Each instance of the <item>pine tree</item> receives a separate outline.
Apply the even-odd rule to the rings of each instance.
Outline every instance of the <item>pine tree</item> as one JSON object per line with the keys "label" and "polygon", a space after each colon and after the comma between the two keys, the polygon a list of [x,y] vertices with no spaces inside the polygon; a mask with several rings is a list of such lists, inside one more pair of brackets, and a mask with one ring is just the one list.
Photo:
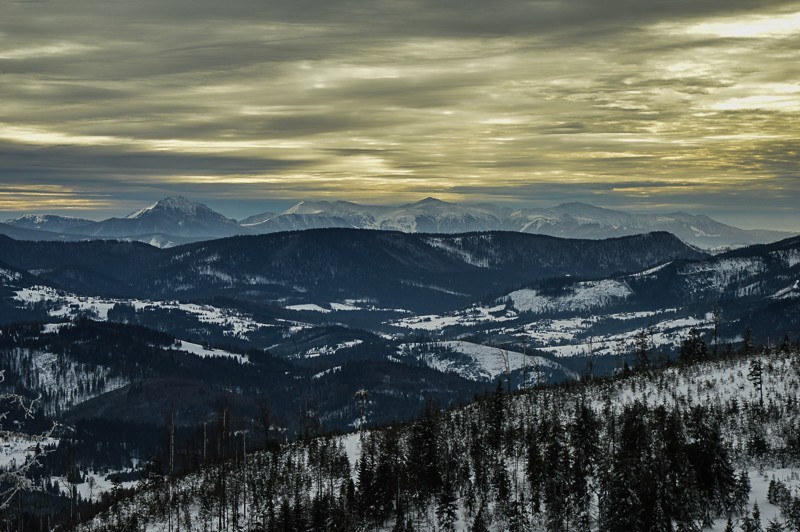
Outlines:
{"label": "pine tree", "polygon": [[784,527],[777,518],[772,518],[768,523],[766,530],[766,532],[784,532]]}
{"label": "pine tree", "polygon": [[547,522],[549,530],[558,531],[567,529],[568,509],[567,497],[568,493],[568,453],[564,439],[564,428],[557,414],[551,422],[545,445],[543,469],[544,475],[543,491]]}
{"label": "pine tree", "polygon": [[687,434],[680,412],[674,411],[666,415],[662,429],[661,439],[662,449],[661,462],[665,464],[663,472],[663,485],[662,502],[667,519],[674,520],[678,529],[685,531],[698,530],[702,514],[700,507],[700,498],[697,490],[694,471],[691,466],[687,450]]}
{"label": "pine tree", "polygon": [[455,531],[455,522],[457,518],[457,501],[452,484],[446,480],[439,495],[436,511],[437,519],[440,526],[441,530],[451,531]]}
{"label": "pine tree", "polygon": [[531,506],[534,514],[538,514],[540,510],[541,491],[542,487],[544,472],[544,465],[541,452],[538,434],[543,432],[540,428],[538,431],[534,422],[528,428],[526,439],[526,476],[530,488]]}
{"label": "pine tree", "polygon": [[740,350],[740,353],[745,356],[751,355],[755,350],[755,345],[754,341],[753,332],[751,328],[747,327]]}
{"label": "pine tree", "polygon": [[577,530],[589,530],[591,523],[590,507],[592,499],[589,483],[589,479],[593,476],[596,456],[599,451],[598,438],[598,431],[599,423],[593,410],[582,401],[576,406],[574,417],[569,427],[570,445],[572,452],[571,462],[569,468],[569,492],[573,518],[573,527]]}
{"label": "pine tree", "polygon": [[753,505],[752,516],[746,515],[742,520],[742,524],[741,526],[742,532],[763,532],[763,528],[761,524],[760,510],[757,502]]}
{"label": "pine tree", "polygon": [[490,530],[486,521],[485,514],[483,505],[481,506],[478,511],[472,523],[471,532],[489,532]]}
{"label": "pine tree", "polygon": [[651,326],[637,333],[634,338],[634,346],[635,348],[634,355],[636,362],[637,369],[646,369],[650,367],[651,363],[652,335]]}
{"label": "pine tree", "polygon": [[750,360],[748,378],[752,384],[758,388],[760,401],[760,405],[763,409],[764,404],[763,397],[763,366],[761,358],[754,358]]}
{"label": "pine tree", "polygon": [[724,532],[734,532],[734,527],[733,522],[731,517],[729,516],[727,520],[726,526],[724,530]]}
{"label": "pine tree", "polygon": [[409,462],[408,466],[411,485],[415,491],[417,502],[420,508],[427,506],[428,499],[439,492],[442,486],[442,477],[439,461],[437,441],[440,428],[440,414],[438,406],[433,400],[429,399],[421,417],[414,424],[411,429],[409,456]]}
{"label": "pine tree", "polygon": [[719,423],[708,415],[706,410],[696,406],[691,412],[690,423],[691,442],[687,448],[690,462],[696,474],[697,486],[702,499],[701,505],[707,509],[704,526],[709,524],[712,516],[732,509],[736,484],[736,480],[730,457],[722,436]]}
{"label": "pine tree", "polygon": [[680,361],[685,364],[693,364],[707,359],[708,353],[707,345],[700,332],[696,327],[691,327],[686,338],[682,340],[680,351]]}
{"label": "pine tree", "polygon": [[751,487],[749,476],[746,470],[742,470],[736,480],[734,489],[733,502],[733,509],[738,514],[742,514],[745,512],[749,499]]}

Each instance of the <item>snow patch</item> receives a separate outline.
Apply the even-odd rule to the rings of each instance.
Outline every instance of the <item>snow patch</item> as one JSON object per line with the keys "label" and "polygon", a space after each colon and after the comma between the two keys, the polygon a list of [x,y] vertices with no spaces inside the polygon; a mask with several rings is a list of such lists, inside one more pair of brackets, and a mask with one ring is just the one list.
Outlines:
{"label": "snow patch", "polygon": [[515,291],[506,296],[517,310],[524,312],[531,312],[539,314],[547,312],[582,311],[605,307],[624,300],[634,293],[626,283],[614,280],[602,280],[598,281],[589,281],[577,283],[566,288],[564,293],[556,296],[544,295],[537,290],[525,289]]}
{"label": "snow patch", "polygon": [[216,357],[227,358],[231,358],[242,364],[249,363],[249,360],[247,356],[210,347],[206,347],[190,342],[179,340],[175,349],[193,354],[202,358]]}

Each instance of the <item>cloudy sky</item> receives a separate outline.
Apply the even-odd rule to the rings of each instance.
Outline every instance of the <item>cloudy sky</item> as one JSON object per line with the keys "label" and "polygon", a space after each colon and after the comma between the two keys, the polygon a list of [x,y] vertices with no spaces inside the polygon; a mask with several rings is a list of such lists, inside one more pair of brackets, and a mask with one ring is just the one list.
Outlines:
{"label": "cloudy sky", "polygon": [[584,201],[613,208],[706,213],[738,226],[800,229],[800,22],[800,3],[766,0],[213,0],[0,0],[0,212],[58,212],[97,218],[126,214],[165,195],[178,193],[205,202],[232,218],[280,208],[302,199],[343,199],[371,203],[396,203],[434,196],[444,200],[550,206],[567,201]]}

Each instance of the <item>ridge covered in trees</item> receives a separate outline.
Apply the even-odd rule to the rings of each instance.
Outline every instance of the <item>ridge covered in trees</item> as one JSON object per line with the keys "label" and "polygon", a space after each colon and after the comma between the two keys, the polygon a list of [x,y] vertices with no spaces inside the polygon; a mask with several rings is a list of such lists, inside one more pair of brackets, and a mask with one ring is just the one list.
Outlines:
{"label": "ridge covered in trees", "polygon": [[[246,446],[246,438],[232,432],[216,445],[221,452],[195,473],[178,477],[156,467],[141,483],[137,495],[109,507],[81,530],[145,529],[160,530],[601,530],[698,530],[727,522],[731,530],[760,530],[760,509],[751,503],[751,485],[759,471],[800,466],[800,406],[795,392],[800,388],[800,354],[791,344],[775,349],[757,349],[745,343],[741,352],[695,362],[694,357],[675,367],[622,374],[616,377],[508,394],[501,386],[465,407],[444,411],[430,400],[415,422],[341,436],[308,437],[289,444],[259,450]],[[776,530],[797,530],[800,525],[800,493],[785,480],[772,479],[768,496],[779,512],[769,525]],[[753,360],[760,364],[760,385],[751,382]]]}

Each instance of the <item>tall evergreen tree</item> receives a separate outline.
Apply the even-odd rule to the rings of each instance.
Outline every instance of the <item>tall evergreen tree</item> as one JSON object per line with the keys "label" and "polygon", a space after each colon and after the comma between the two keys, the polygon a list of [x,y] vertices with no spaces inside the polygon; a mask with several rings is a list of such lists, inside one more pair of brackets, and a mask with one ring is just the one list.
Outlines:
{"label": "tall evergreen tree", "polygon": [[707,345],[700,332],[696,327],[691,327],[686,338],[682,339],[680,351],[680,361],[685,364],[693,364],[707,359],[708,353]]}
{"label": "tall evergreen tree", "polygon": [[569,469],[569,490],[573,526],[575,530],[589,530],[591,525],[591,509],[592,495],[589,482],[594,475],[596,456],[599,450],[598,439],[599,422],[594,411],[582,400],[576,406],[568,431],[570,437],[569,441],[572,453]]}

